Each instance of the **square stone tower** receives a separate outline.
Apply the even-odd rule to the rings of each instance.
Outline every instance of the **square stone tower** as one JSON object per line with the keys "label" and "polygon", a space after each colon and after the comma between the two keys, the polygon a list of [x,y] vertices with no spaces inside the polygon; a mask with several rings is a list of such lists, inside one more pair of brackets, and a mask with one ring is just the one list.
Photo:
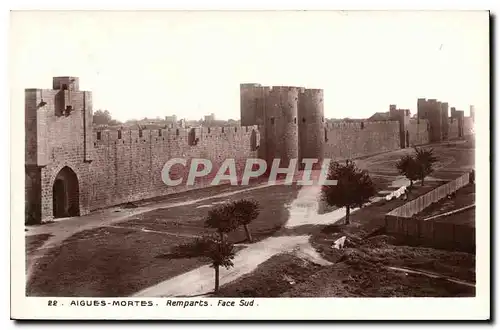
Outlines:
{"label": "square stone tower", "polygon": [[27,221],[36,223],[58,217],[81,215],[87,213],[89,200],[87,194],[88,172],[89,164],[93,158],[92,123],[92,97],[91,92],[79,90],[79,78],[67,76],[53,78],[52,89],[25,89],[25,147],[26,211]]}

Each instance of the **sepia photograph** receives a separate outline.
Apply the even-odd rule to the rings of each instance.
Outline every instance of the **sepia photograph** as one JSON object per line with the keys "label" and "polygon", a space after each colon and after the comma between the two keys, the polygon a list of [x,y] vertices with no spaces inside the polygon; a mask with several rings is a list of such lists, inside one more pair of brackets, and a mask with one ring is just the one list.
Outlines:
{"label": "sepia photograph", "polygon": [[[453,298],[448,304],[473,304],[489,317],[490,264],[489,121],[490,108],[489,11],[12,11],[10,15],[10,89],[12,121],[12,188],[11,249],[13,318],[162,318],[197,318],[298,318],[302,307],[317,316],[313,302],[321,298],[323,318],[344,318],[328,314],[328,302],[354,307],[347,298],[358,298],[373,307],[386,302],[403,306],[411,301],[385,298],[427,298],[414,301],[429,309],[420,316],[434,318],[431,306],[447,304],[438,298]],[[282,301],[280,312],[273,316],[271,309]],[[358,311],[370,319],[370,306]],[[364,317],[351,310],[345,317]],[[229,308],[234,315],[219,315]]]}

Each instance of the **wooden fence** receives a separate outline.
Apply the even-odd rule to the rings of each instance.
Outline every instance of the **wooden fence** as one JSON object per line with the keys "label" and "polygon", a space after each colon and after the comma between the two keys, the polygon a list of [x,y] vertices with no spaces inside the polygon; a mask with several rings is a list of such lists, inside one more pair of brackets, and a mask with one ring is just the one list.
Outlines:
{"label": "wooden fence", "polygon": [[427,207],[463,187],[469,183],[469,172],[458,178],[443,185],[391,211],[385,217],[385,228],[387,233],[401,235],[412,241],[440,248],[450,248],[470,252],[475,252],[475,227],[464,224],[456,224],[449,222],[438,222],[431,220],[427,221],[412,217]]}
{"label": "wooden fence", "polygon": [[432,204],[444,198],[450,194],[454,192],[463,187],[469,183],[469,173],[466,173],[461,176],[413,200],[391,211],[387,215],[399,217],[409,218],[416,214],[420,212]]}

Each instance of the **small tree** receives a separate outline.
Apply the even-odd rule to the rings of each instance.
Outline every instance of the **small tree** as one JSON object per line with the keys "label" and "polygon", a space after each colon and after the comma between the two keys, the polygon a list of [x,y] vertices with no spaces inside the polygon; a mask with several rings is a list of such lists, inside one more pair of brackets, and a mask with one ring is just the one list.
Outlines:
{"label": "small tree", "polygon": [[220,237],[221,241],[224,241],[224,236],[238,227],[239,223],[234,215],[234,205],[231,203],[227,203],[215,207],[209,211],[208,215],[205,221],[205,226],[216,229]]}
{"label": "small tree", "polygon": [[248,242],[252,242],[252,236],[248,226],[252,221],[258,217],[259,213],[259,206],[258,202],[251,200],[242,199],[232,203],[234,215],[238,224],[243,226],[245,230]]}
{"label": "small tree", "polygon": [[433,154],[433,148],[425,150],[420,148],[415,147],[415,159],[418,165],[417,167],[419,176],[420,177],[422,186],[424,185],[424,179],[427,175],[431,174],[434,170],[434,163],[437,162],[437,158]]}
{"label": "small tree", "polygon": [[405,155],[397,162],[396,167],[398,169],[399,173],[405,176],[410,181],[410,185],[409,190],[410,188],[410,191],[413,186],[413,181],[419,179],[419,166],[414,157],[410,155]]}
{"label": "small tree", "polygon": [[322,196],[329,206],[346,207],[346,218],[345,223],[349,225],[349,219],[350,209],[353,207],[362,207],[365,203],[369,202],[370,198],[375,195],[376,192],[375,187],[368,173],[357,168],[354,163],[347,160],[345,165],[334,162],[330,164],[327,179],[330,180],[337,180],[337,185],[326,185],[322,187]]}
{"label": "small tree", "polygon": [[215,236],[205,236],[198,240],[198,245],[203,252],[203,255],[211,259],[211,267],[213,267],[215,271],[215,287],[214,292],[218,294],[219,288],[220,266],[224,267],[228,269],[234,265],[232,261],[235,255],[234,248],[233,244],[221,239],[221,237]]}

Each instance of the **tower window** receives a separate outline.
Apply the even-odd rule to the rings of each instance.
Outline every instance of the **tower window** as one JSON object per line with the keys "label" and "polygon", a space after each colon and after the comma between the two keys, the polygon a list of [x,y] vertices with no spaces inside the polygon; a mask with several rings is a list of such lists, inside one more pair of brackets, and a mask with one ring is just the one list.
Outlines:
{"label": "tower window", "polygon": [[306,121],[305,117],[302,118],[302,123],[305,123]]}
{"label": "tower window", "polygon": [[162,134],[162,130],[160,129],[158,129],[158,134],[161,138]]}
{"label": "tower window", "polygon": [[271,117],[270,122],[271,120],[271,125],[274,125],[275,123],[275,118],[273,117]]}
{"label": "tower window", "polygon": [[97,140],[101,140],[101,133],[99,130],[97,133]]}
{"label": "tower window", "polygon": [[118,139],[122,139],[122,132],[120,129],[118,132]]}
{"label": "tower window", "polygon": [[143,132],[141,128],[139,131],[139,138],[143,137]]}
{"label": "tower window", "polygon": [[364,122],[361,122],[360,126],[362,130],[363,128],[364,130]]}
{"label": "tower window", "polygon": [[327,130],[325,127],[324,132],[325,143],[326,142],[328,141],[328,137]]}
{"label": "tower window", "polygon": [[176,135],[179,136],[180,132],[179,133],[179,129],[176,129]]}
{"label": "tower window", "polygon": [[297,124],[297,120],[295,116],[293,122],[294,120],[294,124]]}

